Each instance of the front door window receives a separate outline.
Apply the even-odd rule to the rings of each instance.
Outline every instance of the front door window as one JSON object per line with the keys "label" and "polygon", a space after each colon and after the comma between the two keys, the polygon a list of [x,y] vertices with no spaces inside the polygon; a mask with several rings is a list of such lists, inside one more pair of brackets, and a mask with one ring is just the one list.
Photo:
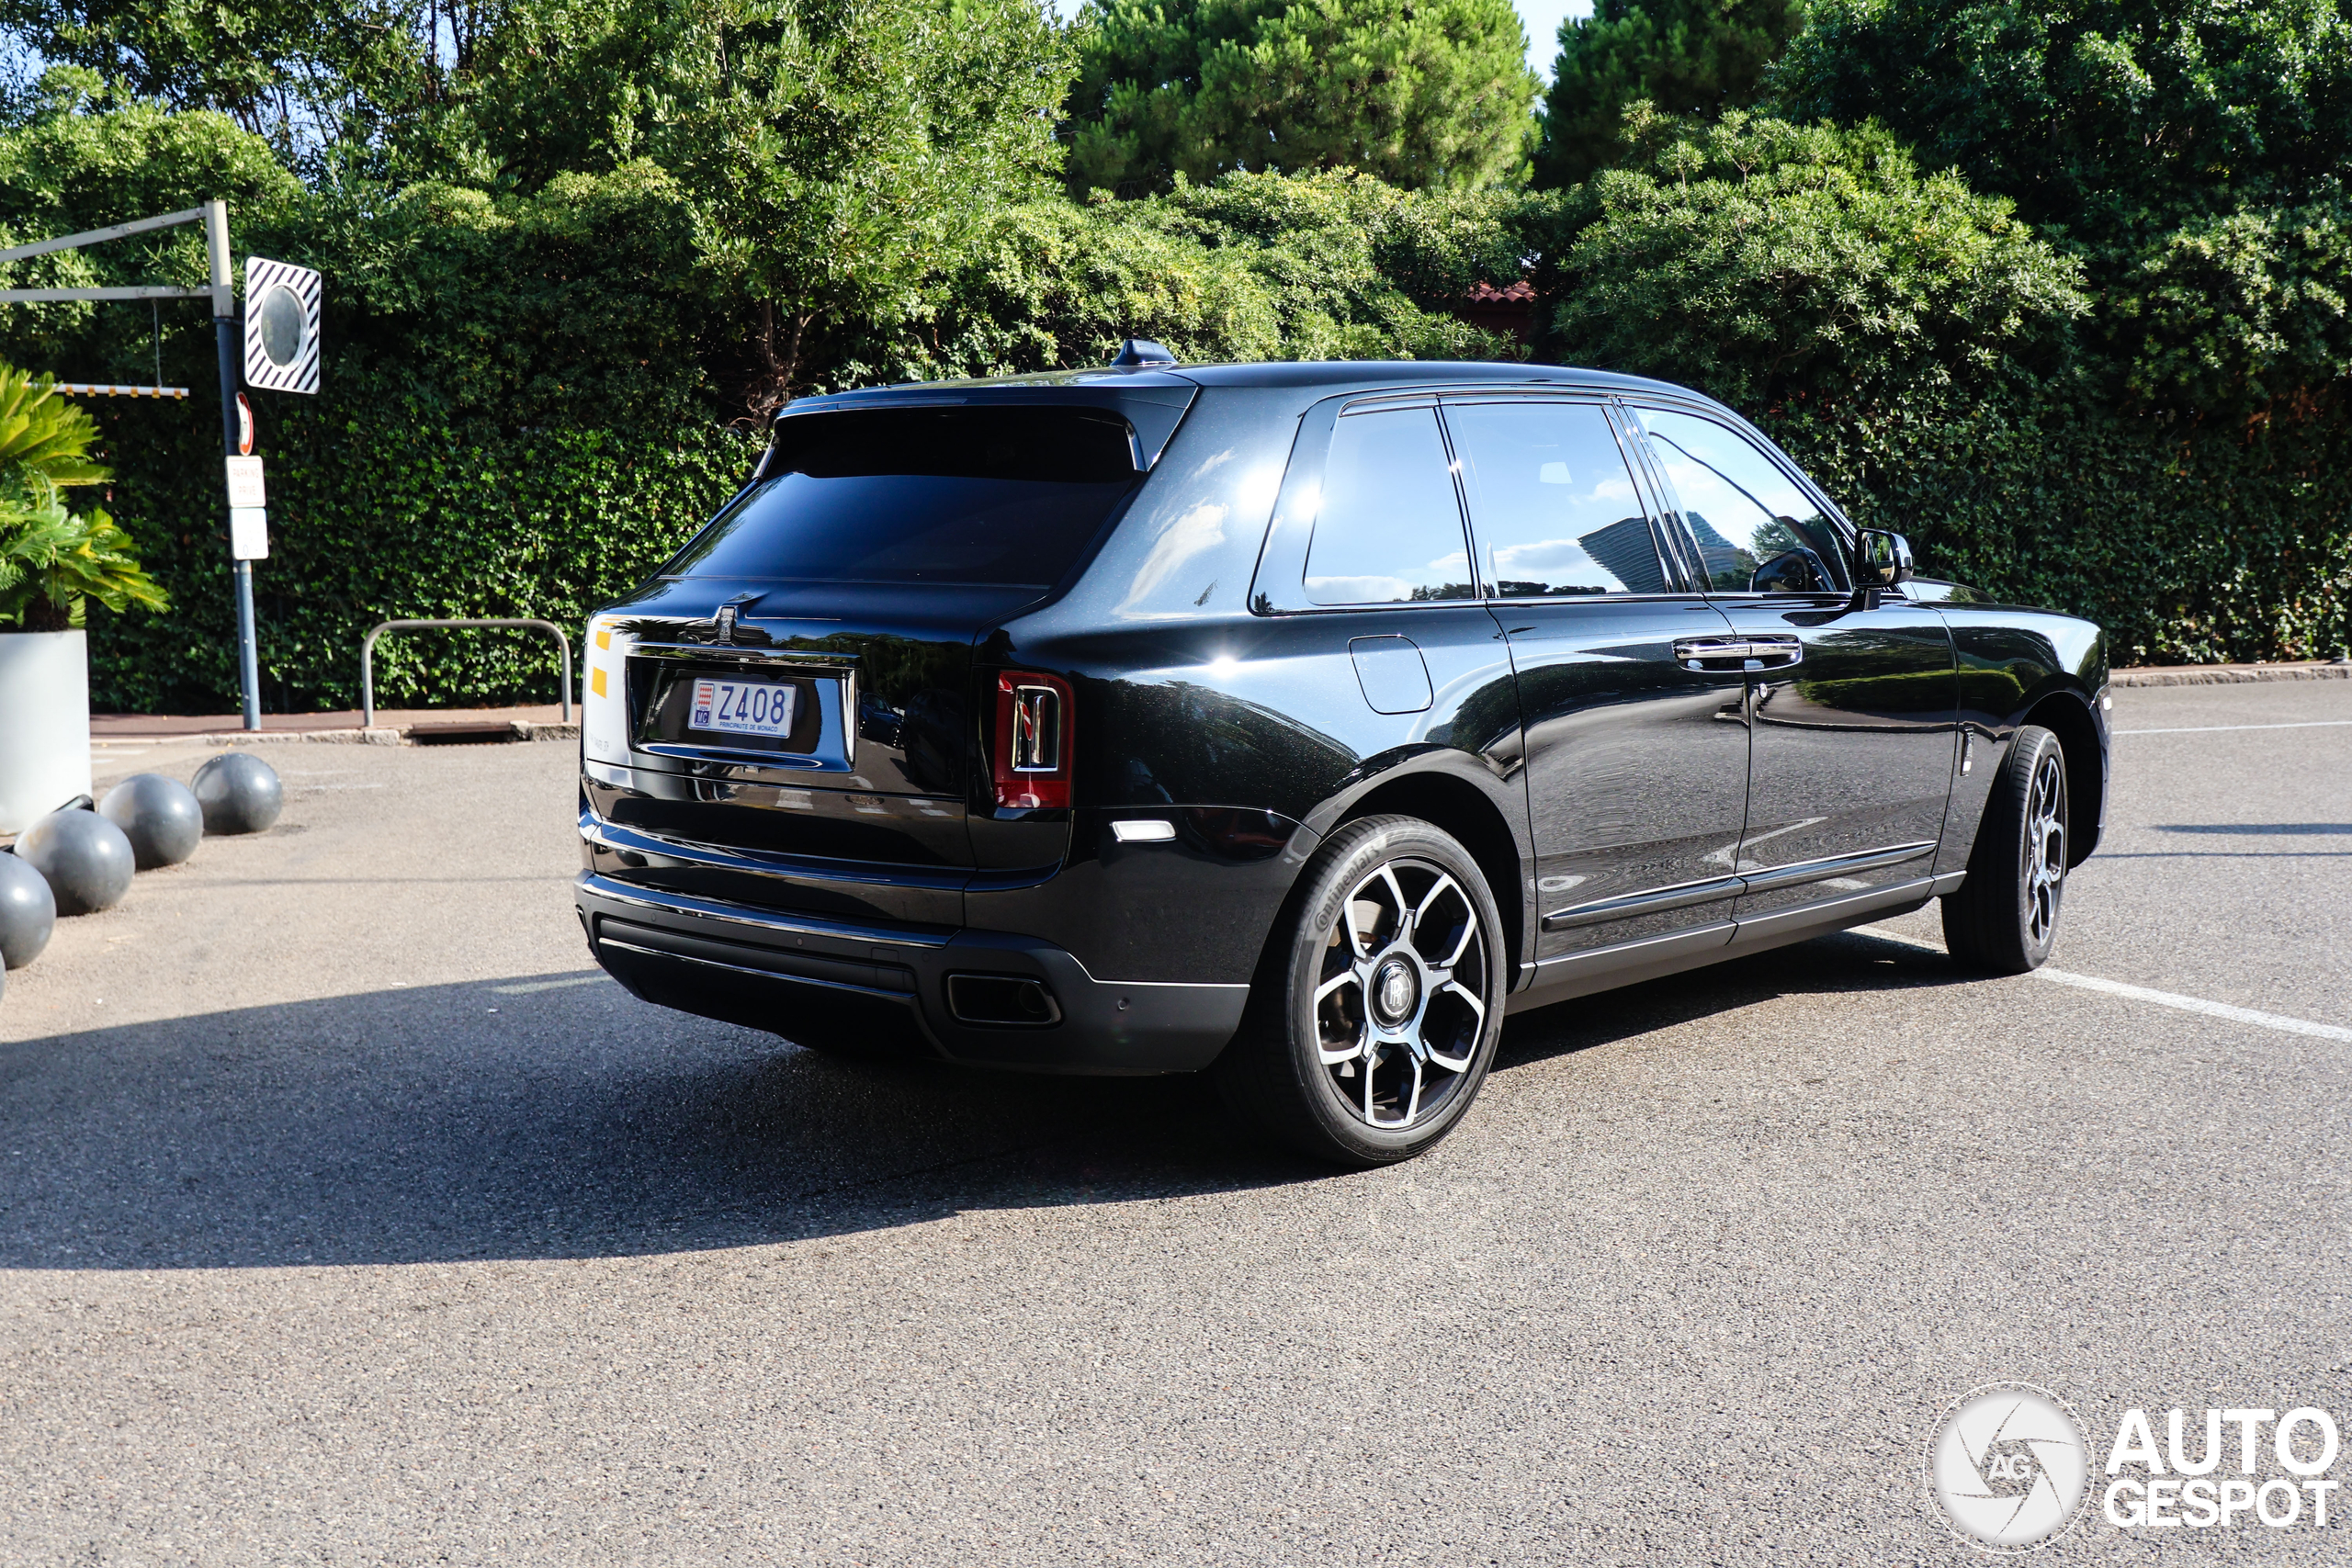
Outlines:
{"label": "front door window", "polygon": [[1848,581],[1838,534],[1818,506],[1768,457],[1740,435],[1712,421],[1677,412],[1640,409],[1634,411],[1679,502],[1685,522],[1695,540],[1708,587],[1717,592],[1827,592],[1846,591]]}

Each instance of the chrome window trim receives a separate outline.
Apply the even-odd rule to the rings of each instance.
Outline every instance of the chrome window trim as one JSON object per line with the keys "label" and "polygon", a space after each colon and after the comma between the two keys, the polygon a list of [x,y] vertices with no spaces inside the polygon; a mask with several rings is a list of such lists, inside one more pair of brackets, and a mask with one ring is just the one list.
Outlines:
{"label": "chrome window trim", "polygon": [[[1704,598],[1676,553],[1666,547],[1663,491],[1630,446],[1617,391],[1555,382],[1514,383],[1354,391],[1320,400],[1303,412],[1252,577],[1248,602],[1251,615],[1272,616],[1411,613],[1482,606],[1491,611],[1579,602],[1497,595],[1484,570],[1453,438],[1442,413],[1447,404],[1513,401],[1587,403],[1602,407],[1652,526],[1653,543],[1669,574],[1687,585],[1663,593],[1616,593],[1596,596],[1612,604],[1686,602]],[[1464,540],[1479,591],[1476,598],[1332,605],[1312,603],[1304,594],[1305,570],[1315,518],[1302,513],[1310,494],[1319,507],[1321,482],[1338,421],[1349,413],[1424,406],[1434,410],[1453,475]]]}

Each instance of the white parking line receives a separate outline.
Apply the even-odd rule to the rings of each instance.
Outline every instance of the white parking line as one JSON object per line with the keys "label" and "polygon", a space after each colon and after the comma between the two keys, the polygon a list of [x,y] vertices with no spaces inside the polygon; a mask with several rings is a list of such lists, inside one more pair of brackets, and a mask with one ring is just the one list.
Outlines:
{"label": "white parking line", "polygon": [[493,994],[508,996],[526,995],[555,989],[601,982],[608,978],[604,973],[598,973],[552,980],[492,987]]}
{"label": "white parking line", "polygon": [[[2030,977],[2290,1033],[2352,1043],[2352,1029],[2328,1025],[2206,999],[2045,967],[2031,972]],[[1875,927],[1852,927],[1853,932],[1941,954],[1948,950],[1939,944]]]}
{"label": "white parking line", "polygon": [[2281,729],[2310,728],[2352,727],[2352,720],[2339,721],[2310,721],[2250,725],[2237,725],[2119,730],[2112,732],[2118,736]]}

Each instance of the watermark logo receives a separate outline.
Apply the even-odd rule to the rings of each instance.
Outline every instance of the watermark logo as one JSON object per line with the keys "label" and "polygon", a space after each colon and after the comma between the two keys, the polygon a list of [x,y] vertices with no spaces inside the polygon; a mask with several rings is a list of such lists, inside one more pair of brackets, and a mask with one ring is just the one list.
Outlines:
{"label": "watermark logo", "polygon": [[2054,1394],[2031,1383],[2002,1382],[1973,1388],[1948,1409],[1929,1438],[1925,1461],[1927,1486],[1952,1529],[1970,1544],[1991,1552],[2018,1553],[2036,1550],[2059,1537],[2080,1517],[2087,1492],[2089,1462],[2085,1434],[2072,1409]]}
{"label": "watermark logo", "polygon": [[2339,1427],[2331,1412],[2307,1406],[2285,1410],[2245,1407],[2207,1408],[2199,1419],[2181,1407],[2154,1414],[2136,1407],[2125,1411],[2107,1461],[2102,1511],[2109,1523],[2123,1529],[2207,1529],[2256,1523],[2273,1529],[2329,1527],[2338,1480],[2327,1475],[2341,1450]]}

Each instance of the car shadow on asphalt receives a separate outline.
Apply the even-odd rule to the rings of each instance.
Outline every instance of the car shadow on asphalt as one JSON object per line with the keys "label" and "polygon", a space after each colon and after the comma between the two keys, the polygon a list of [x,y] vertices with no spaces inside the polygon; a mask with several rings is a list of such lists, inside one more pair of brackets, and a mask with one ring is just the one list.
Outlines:
{"label": "car shadow on asphalt", "polygon": [[[0,1268],[187,1269],[632,1256],[760,1244],[914,1224],[969,1211],[1140,1201],[1330,1179],[1331,1168],[1260,1146],[1233,1129],[1204,1078],[1080,1079],[989,1074],[933,1065],[873,1066],[831,1060],[763,1034],[649,1008],[602,979],[552,976],[380,992],[136,1023],[0,1045]],[[1851,934],[1523,1016],[1505,1031],[1500,1072],[1746,1006],[1776,994],[1905,989],[1959,978],[1941,955]]]}
{"label": "car shadow on asphalt", "polygon": [[1961,966],[1943,953],[1863,931],[1848,931],[1515,1015],[1505,1032],[1498,1059],[1498,1072],[1718,1015],[1784,996],[1911,990],[1978,983],[1984,977]]}

